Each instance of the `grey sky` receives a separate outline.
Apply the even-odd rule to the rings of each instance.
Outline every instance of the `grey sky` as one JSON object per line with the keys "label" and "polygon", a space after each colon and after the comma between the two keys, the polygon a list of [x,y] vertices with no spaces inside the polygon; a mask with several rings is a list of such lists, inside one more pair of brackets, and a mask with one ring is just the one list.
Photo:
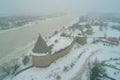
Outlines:
{"label": "grey sky", "polygon": [[42,13],[63,12],[81,12],[92,11],[96,12],[94,11],[101,12],[120,12],[120,0],[0,0],[0,14],[22,14],[26,13],[27,14]]}

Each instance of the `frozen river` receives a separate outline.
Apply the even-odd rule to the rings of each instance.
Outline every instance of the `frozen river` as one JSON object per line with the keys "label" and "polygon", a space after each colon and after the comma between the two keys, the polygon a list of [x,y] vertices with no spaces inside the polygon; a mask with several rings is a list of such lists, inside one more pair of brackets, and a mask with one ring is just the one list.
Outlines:
{"label": "frozen river", "polygon": [[51,35],[54,31],[59,29],[60,28],[64,26],[66,26],[72,23],[76,18],[75,16],[65,15],[67,16],[63,16],[55,18],[49,19],[50,20],[41,21],[37,23],[33,23],[24,27],[14,29],[10,30],[9,30],[5,32],[0,33],[0,63],[6,62],[7,61],[15,57],[21,56],[22,55],[26,53],[33,48],[33,44],[34,42],[37,38],[39,34],[39,32],[42,36],[46,37],[44,36],[48,36]]}

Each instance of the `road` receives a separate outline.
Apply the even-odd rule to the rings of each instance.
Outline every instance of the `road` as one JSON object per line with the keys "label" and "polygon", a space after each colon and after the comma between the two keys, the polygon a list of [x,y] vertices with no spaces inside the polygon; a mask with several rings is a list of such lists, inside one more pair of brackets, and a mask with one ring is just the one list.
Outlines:
{"label": "road", "polygon": [[82,65],[82,66],[78,72],[71,80],[82,80],[83,73],[84,73],[88,64],[88,62],[92,56],[94,56],[95,53],[99,51],[100,50],[96,50],[90,54],[86,59]]}

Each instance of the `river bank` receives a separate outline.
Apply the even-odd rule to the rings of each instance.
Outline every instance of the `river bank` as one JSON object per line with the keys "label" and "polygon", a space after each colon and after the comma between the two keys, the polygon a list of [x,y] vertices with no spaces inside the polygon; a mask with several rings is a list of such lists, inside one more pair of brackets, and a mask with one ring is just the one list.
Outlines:
{"label": "river bank", "polygon": [[28,25],[24,27],[22,27],[18,29],[9,30],[5,32],[1,33],[0,34],[0,63],[2,63],[8,61],[13,58],[16,57],[20,56],[26,53],[33,48],[35,40],[37,39],[39,32],[42,36],[46,37],[44,36],[49,36],[53,33],[55,32],[53,31],[59,30],[61,27],[70,25],[76,18],[75,16],[67,15],[59,17],[56,18],[53,18],[48,20],[42,21],[40,21],[36,23],[34,23],[30,25]]}

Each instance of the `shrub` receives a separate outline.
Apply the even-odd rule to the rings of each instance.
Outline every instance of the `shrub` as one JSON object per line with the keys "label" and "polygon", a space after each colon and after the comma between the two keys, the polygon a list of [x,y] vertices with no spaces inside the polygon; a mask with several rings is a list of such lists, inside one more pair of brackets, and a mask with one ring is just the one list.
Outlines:
{"label": "shrub", "polygon": [[66,33],[63,32],[63,34],[62,32],[60,36],[66,37]]}
{"label": "shrub", "polygon": [[57,80],[61,80],[61,76],[58,75],[56,78]]}
{"label": "shrub", "polygon": [[59,42],[57,41],[59,40],[55,40],[55,43]]}
{"label": "shrub", "polygon": [[0,80],[3,80],[8,74],[4,69],[4,67],[0,66]]}
{"label": "shrub", "polygon": [[57,34],[58,32],[59,31],[55,31],[52,35],[53,36]]}
{"label": "shrub", "polygon": [[76,64],[73,63],[69,66],[71,66],[71,68]]}
{"label": "shrub", "polygon": [[15,73],[20,66],[20,64],[18,60],[19,59],[14,59],[6,63],[2,64],[4,71],[8,73],[6,74],[15,74]]}
{"label": "shrub", "polygon": [[63,70],[65,72],[69,71],[69,67],[67,66],[65,66]]}
{"label": "shrub", "polygon": [[29,59],[30,61],[29,56],[25,56],[25,58],[24,56],[22,61],[25,66],[29,61]]}

